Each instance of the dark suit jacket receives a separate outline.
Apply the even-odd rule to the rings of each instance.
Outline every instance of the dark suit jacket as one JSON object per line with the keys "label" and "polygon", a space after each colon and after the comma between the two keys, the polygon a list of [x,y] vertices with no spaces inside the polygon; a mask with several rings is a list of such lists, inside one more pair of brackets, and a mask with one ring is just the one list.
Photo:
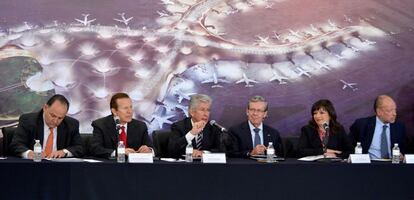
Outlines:
{"label": "dark suit jacket", "polygon": [[[186,118],[182,120],[172,124],[171,129],[171,135],[169,139],[168,150],[172,157],[181,157],[181,155],[185,154],[185,149],[187,145],[187,141],[185,135],[192,129],[191,118]],[[203,137],[201,150],[206,150],[214,152],[221,152],[220,145],[220,135],[221,133],[219,129],[207,123],[203,131]],[[193,139],[192,142],[194,149],[196,145],[195,143],[195,139]]]}
{"label": "dark suit jacket", "polygon": [[[229,131],[231,135],[235,138],[237,149],[233,155],[235,157],[249,157],[248,153],[250,153],[253,149],[253,143],[250,128],[247,121],[235,126],[231,127]],[[267,146],[269,142],[273,142],[273,147],[274,145],[276,155],[283,157],[284,155],[283,151],[283,147],[281,139],[279,132],[275,129],[267,125],[263,124],[263,137],[264,145]]]}
{"label": "dark suit jacket", "polygon": [[[307,126],[302,127],[298,145],[298,151],[301,156],[322,155],[323,153],[322,141],[320,140],[318,132],[315,128],[309,125],[305,125]],[[350,153],[352,153],[353,149],[348,137],[343,127],[341,127],[340,131],[335,133],[330,133],[327,148],[335,150],[342,151],[342,154],[337,156],[344,158],[348,157]]]}
{"label": "dark suit jacket", "polygon": [[[28,150],[33,150],[35,139],[39,139],[41,144],[43,144],[44,136],[43,110],[36,113],[30,113],[21,115],[19,119],[19,124],[11,142],[10,147],[11,152],[18,156],[22,153]],[[82,140],[79,134],[79,123],[76,119],[66,116],[61,123],[57,128],[57,136],[56,140],[57,144],[57,150],[66,149],[72,153],[74,157],[82,157],[84,153],[83,144]]]}
{"label": "dark suit jacket", "polygon": [[[375,129],[376,123],[376,116],[372,116],[370,117],[358,119],[351,125],[350,130],[350,135],[353,146],[356,146],[356,142],[361,142],[362,150],[363,148],[363,153],[367,154],[371,145]],[[390,124],[390,138],[391,144],[389,144],[392,150],[394,143],[398,143],[401,152],[405,154],[405,141],[406,133],[404,124],[400,122],[397,122]]]}
{"label": "dark suit jacket", "polygon": [[[98,119],[92,122],[93,131],[93,135],[90,144],[90,151],[92,156],[104,158],[109,158],[112,152],[117,148],[118,144],[118,139],[119,135],[116,130],[116,126],[113,115],[111,115]],[[149,137],[147,127],[145,123],[134,119],[127,124],[127,148],[132,148],[137,151],[140,146],[144,145],[152,147],[152,142]]]}

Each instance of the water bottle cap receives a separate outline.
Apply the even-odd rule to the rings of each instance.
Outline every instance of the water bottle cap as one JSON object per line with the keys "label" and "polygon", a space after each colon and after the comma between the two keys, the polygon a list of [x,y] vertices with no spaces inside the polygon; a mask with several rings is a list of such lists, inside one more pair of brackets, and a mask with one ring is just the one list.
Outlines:
{"label": "water bottle cap", "polygon": [[394,146],[398,146],[398,143],[394,143]]}
{"label": "water bottle cap", "polygon": [[123,141],[119,141],[120,144],[124,144],[124,142]]}
{"label": "water bottle cap", "polygon": [[270,142],[269,141],[269,145],[272,145],[274,143]]}
{"label": "water bottle cap", "polygon": [[36,139],[35,142],[39,142],[41,141]]}
{"label": "water bottle cap", "polygon": [[361,142],[357,142],[357,145],[361,145]]}

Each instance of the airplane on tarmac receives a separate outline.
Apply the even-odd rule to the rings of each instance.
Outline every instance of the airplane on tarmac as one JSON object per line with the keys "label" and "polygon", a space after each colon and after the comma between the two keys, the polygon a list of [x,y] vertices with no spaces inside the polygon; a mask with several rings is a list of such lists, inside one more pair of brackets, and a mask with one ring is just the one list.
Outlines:
{"label": "airplane on tarmac", "polygon": [[173,93],[174,96],[175,94],[178,98],[178,103],[179,103],[183,102],[181,101],[185,99],[187,100],[190,100],[191,95],[196,94],[194,93],[185,93],[180,90],[175,90]]}
{"label": "airplane on tarmac", "polygon": [[172,124],[173,122],[169,120],[171,118],[175,116],[176,115],[171,115],[163,116],[153,115],[152,117],[154,118],[150,121],[153,122],[155,120],[158,124],[159,128],[161,129],[163,128],[163,124]]}
{"label": "airplane on tarmac", "polygon": [[133,19],[133,17],[126,18],[125,15],[125,13],[119,13],[117,14],[121,16],[121,19],[119,19],[113,18],[113,20],[120,22],[126,25],[127,27],[129,23],[129,21]]}
{"label": "airplane on tarmac", "polygon": [[259,44],[260,46],[260,44],[265,45],[269,44],[269,37],[263,37],[259,35],[257,35],[256,38],[259,38],[255,41]]}
{"label": "airplane on tarmac", "polygon": [[299,33],[298,31],[294,31],[291,29],[287,30],[289,31],[291,35],[297,37],[297,38],[302,39],[303,38]]}
{"label": "airplane on tarmac", "polygon": [[251,79],[249,79],[245,73],[244,71],[242,75],[243,77],[243,78],[237,81],[236,84],[238,84],[244,82],[246,84],[245,87],[253,87],[253,85],[249,83],[259,83],[255,80]]}
{"label": "airplane on tarmac", "polygon": [[84,26],[88,26],[93,22],[97,19],[96,18],[89,20],[88,21],[88,16],[91,14],[83,14],[81,15],[85,18],[83,20],[75,18],[76,21],[80,23],[80,24]]}
{"label": "airplane on tarmac", "polygon": [[306,70],[299,66],[297,67],[296,67],[295,71],[297,72],[298,76],[302,76],[303,75],[308,77],[311,78],[311,74],[310,76],[309,71]]}
{"label": "airplane on tarmac", "polygon": [[276,80],[280,83],[278,84],[286,84],[288,83],[283,80],[288,80],[288,78],[280,75],[278,74],[273,70],[272,71],[273,75],[269,80],[269,82],[271,82],[275,80]]}
{"label": "airplane on tarmac", "polygon": [[160,11],[156,11],[159,15],[159,17],[163,18],[161,17],[166,17],[171,16],[167,13],[165,12],[167,11],[162,11],[164,10]]}
{"label": "airplane on tarmac", "polygon": [[318,64],[320,70],[321,69],[323,68],[329,71],[332,69],[329,67],[330,66],[318,60],[314,61]]}
{"label": "airplane on tarmac", "polygon": [[214,84],[210,87],[212,88],[221,87],[219,88],[224,87],[219,84],[219,82],[222,82],[227,83],[228,81],[224,79],[219,79],[217,73],[217,63],[215,60],[214,63],[212,77],[211,79],[208,79],[201,82],[203,84],[209,83],[213,83]]}
{"label": "airplane on tarmac", "polygon": [[345,90],[347,88],[351,89],[353,91],[359,90],[357,89],[359,88],[355,87],[357,85],[357,83],[349,83],[343,80],[340,80],[340,81],[343,85],[342,89]]}
{"label": "airplane on tarmac", "polygon": [[161,3],[159,4],[168,5],[174,5],[175,3],[173,1],[169,0],[161,0]]}

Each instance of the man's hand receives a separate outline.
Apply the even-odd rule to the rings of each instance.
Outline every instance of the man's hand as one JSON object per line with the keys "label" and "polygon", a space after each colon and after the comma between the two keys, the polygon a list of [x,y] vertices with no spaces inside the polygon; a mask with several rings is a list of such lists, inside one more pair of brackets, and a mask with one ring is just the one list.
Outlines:
{"label": "man's hand", "polygon": [[202,150],[198,150],[194,149],[193,152],[192,156],[196,158],[201,158],[203,153],[203,151]]}
{"label": "man's hand", "polygon": [[250,155],[263,155],[266,149],[266,146],[265,146],[261,144],[259,145],[257,145],[250,153]]}
{"label": "man's hand", "polygon": [[149,147],[145,145],[142,145],[137,151],[137,153],[151,153],[152,151],[153,150]]}
{"label": "man's hand", "polygon": [[198,121],[200,122],[196,122],[193,124],[193,128],[190,131],[191,134],[196,135],[200,133],[204,128],[206,124],[206,122],[204,121]]}
{"label": "man's hand", "polygon": [[57,158],[61,158],[65,157],[66,154],[65,153],[63,150],[57,150],[59,151],[55,151],[50,154],[47,158],[51,158],[53,159]]}
{"label": "man's hand", "polygon": [[126,148],[125,150],[125,154],[128,155],[131,153],[136,153],[136,151],[134,149],[130,148]]}
{"label": "man's hand", "polygon": [[27,155],[27,158],[30,159],[34,159],[34,152],[33,151],[29,151]]}

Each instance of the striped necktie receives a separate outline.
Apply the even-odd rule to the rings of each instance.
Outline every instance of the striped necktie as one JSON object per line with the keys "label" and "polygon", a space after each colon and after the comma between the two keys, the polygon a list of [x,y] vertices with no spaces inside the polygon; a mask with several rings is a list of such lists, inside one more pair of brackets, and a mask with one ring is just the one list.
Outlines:
{"label": "striped necktie", "polygon": [[196,137],[196,149],[200,149],[199,150],[203,147],[202,146],[203,132],[200,132]]}
{"label": "striped necktie", "polygon": [[261,139],[259,133],[261,129],[257,128],[252,129],[254,130],[255,134],[254,140],[254,144],[253,148],[257,147],[256,146],[261,144]]}

